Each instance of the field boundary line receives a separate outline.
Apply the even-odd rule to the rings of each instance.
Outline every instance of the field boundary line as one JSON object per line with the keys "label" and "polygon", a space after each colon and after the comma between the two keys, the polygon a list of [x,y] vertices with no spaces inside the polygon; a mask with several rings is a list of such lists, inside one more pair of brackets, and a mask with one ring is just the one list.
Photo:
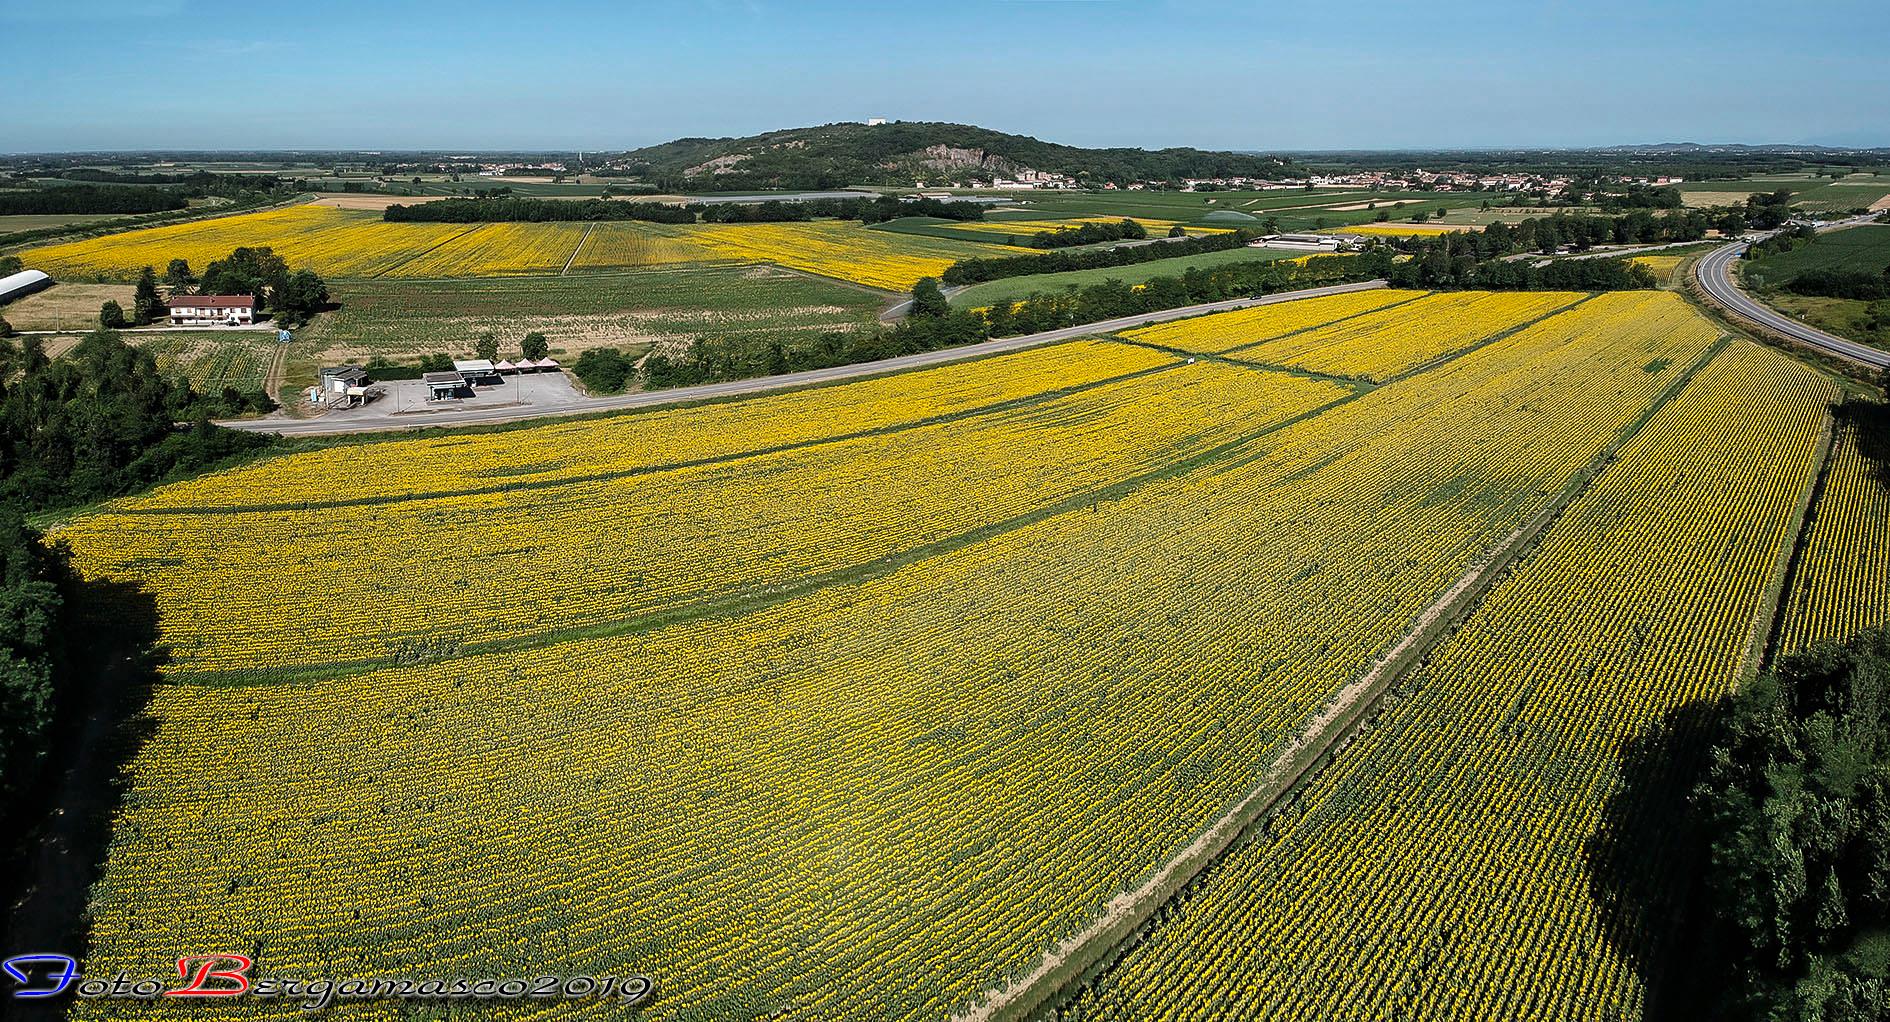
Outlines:
{"label": "field boundary line", "polygon": [[1160,910],[1262,822],[1283,797],[1300,787],[1318,768],[1365,721],[1384,696],[1481,604],[1481,598],[1536,546],[1537,541],[1616,459],[1620,451],[1731,342],[1723,336],[1714,342],[1616,434],[1612,442],[1573,475],[1552,500],[1474,561],[1448,590],[1416,617],[1400,638],[1361,675],[1345,685],[1276,757],[1258,784],[1138,887],[1115,895],[1104,906],[1099,917],[1045,951],[1029,972],[983,994],[983,999],[953,1014],[954,1022],[1021,1022],[1076,986],[1135,940]]}
{"label": "field boundary line", "polygon": [[159,516],[167,515],[269,513],[381,505],[552,488],[717,465],[876,436],[893,435],[909,430],[967,420],[1029,406],[1184,367],[1186,362],[1177,361],[1148,367],[1081,384],[1074,384],[905,422],[699,458],[539,480],[500,482],[460,489],[427,491],[301,502],[120,508],[112,513]]}
{"label": "field boundary line", "polygon": [[589,241],[596,226],[595,222],[586,224],[586,229],[560,269],[558,276],[562,277],[568,275],[571,266],[578,255]]}
{"label": "field boundary line", "polygon": [[1385,305],[1340,316],[1330,320],[1296,329],[1276,336],[1237,345],[1218,353],[1223,356],[1228,356],[1319,330],[1366,316],[1398,309],[1438,293],[1431,291],[1420,291],[1412,297]]}
{"label": "field boundary line", "polygon": [[471,225],[465,230],[444,239],[434,245],[430,246],[380,270],[366,278],[357,279],[380,279],[397,269],[436,250],[490,225],[485,223]]}
{"label": "field boundary line", "polygon": [[742,587],[707,594],[696,600],[581,625],[463,645],[449,654],[401,663],[392,655],[310,666],[177,672],[166,676],[167,682],[215,687],[246,687],[251,685],[330,680],[395,667],[414,667],[594,639],[641,633],[686,621],[747,613],[834,586],[858,584],[1058,516],[1121,499],[1150,484],[1228,460],[1273,433],[1292,427],[1362,397],[1355,391],[1188,456],[1123,479],[1065,496],[1002,520],[979,524],[965,531],[877,557],[762,586]]}
{"label": "field boundary line", "polygon": [[1837,417],[1833,411],[1827,411],[1821,424],[1817,455],[1818,469],[1811,483],[1806,487],[1789,527],[1791,537],[1768,578],[1766,594],[1755,614],[1744,650],[1739,685],[1743,685],[1773,663],[1779,654],[1793,590],[1798,582],[1805,554],[1835,458]]}

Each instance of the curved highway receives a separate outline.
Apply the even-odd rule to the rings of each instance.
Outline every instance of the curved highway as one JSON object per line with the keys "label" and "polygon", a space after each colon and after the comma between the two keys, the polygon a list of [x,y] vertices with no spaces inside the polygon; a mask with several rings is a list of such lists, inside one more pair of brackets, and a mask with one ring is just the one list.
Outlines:
{"label": "curved highway", "polygon": [[527,405],[488,408],[462,407],[436,411],[305,419],[274,417],[223,421],[219,424],[234,429],[294,436],[320,436],[482,425],[648,407],[751,394],[921,368],[1202,314],[1385,287],[1383,279],[1188,306],[868,362],[757,378],[721,382],[657,391],[582,398],[559,406]]}
{"label": "curved highway", "polygon": [[[1734,316],[1754,324],[1768,332],[1780,335],[1832,355],[1879,369],[1890,368],[1890,352],[1833,335],[1773,310],[1747,295],[1734,279],[1731,270],[1748,245],[1744,240],[1717,248],[1694,263],[1695,278],[1713,301]],[[1839,222],[1826,229],[1832,230],[1860,225],[1876,218],[1872,216]]]}

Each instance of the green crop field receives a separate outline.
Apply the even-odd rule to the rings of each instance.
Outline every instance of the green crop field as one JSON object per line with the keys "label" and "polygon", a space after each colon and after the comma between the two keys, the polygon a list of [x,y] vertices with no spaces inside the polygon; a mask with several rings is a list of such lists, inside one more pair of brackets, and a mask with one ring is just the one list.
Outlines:
{"label": "green crop field", "polygon": [[1189,268],[1219,266],[1231,263],[1265,261],[1305,256],[1305,252],[1244,248],[1157,260],[1135,265],[1007,278],[975,285],[952,295],[951,304],[958,308],[986,307],[1003,300],[1017,301],[1033,293],[1059,290],[1070,287],[1081,287],[1113,279],[1137,285],[1155,277],[1178,276]]}
{"label": "green crop field", "polygon": [[1747,262],[1744,267],[1745,279],[1754,286],[1764,288],[1776,287],[1805,271],[1817,269],[1837,269],[1881,273],[1890,263],[1890,226],[1874,224],[1827,233],[1792,251]]}
{"label": "green crop field", "polygon": [[468,356],[482,333],[491,332],[508,348],[530,331],[543,332],[556,353],[568,354],[588,348],[687,340],[706,334],[755,333],[797,335],[850,329],[873,321],[884,300],[857,288],[766,265],[673,268],[579,275],[421,280],[380,279],[334,282],[330,289],[339,309],[322,314],[295,336],[287,379],[291,386],[312,381],[318,363],[352,361],[380,355],[399,361],[431,351]]}
{"label": "green crop field", "polygon": [[120,214],[18,214],[14,215],[0,215],[0,235],[57,227],[65,227],[117,218]]}

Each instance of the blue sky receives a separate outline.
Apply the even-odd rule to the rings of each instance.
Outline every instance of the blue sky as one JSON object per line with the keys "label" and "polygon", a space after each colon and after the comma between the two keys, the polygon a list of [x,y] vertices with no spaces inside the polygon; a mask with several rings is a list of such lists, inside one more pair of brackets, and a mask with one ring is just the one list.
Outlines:
{"label": "blue sky", "polygon": [[0,152],[129,148],[627,148],[683,135],[727,135],[871,116],[969,122],[1073,144],[1265,149],[1606,144],[1679,140],[1890,145],[1890,64],[1881,51],[1890,23],[1883,1],[1823,0],[1813,4],[1662,2],[1204,2],[1177,0],[980,0],[968,4],[837,3],[713,0],[695,3],[451,2],[198,3],[187,0],[0,0],[0,36],[9,39],[0,72]]}

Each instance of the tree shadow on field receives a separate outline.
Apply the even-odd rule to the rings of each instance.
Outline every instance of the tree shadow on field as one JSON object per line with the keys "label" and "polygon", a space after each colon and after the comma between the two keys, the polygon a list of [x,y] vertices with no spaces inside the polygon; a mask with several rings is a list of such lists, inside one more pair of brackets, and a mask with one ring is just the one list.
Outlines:
{"label": "tree shadow on field", "polygon": [[[158,615],[154,599],[137,584],[103,580],[76,580],[71,582],[62,619],[69,631],[65,670],[70,683],[60,688],[43,774],[18,804],[5,808],[14,833],[4,839],[6,909],[3,954],[56,953],[83,960],[88,941],[87,894],[102,872],[114,814],[122,800],[126,765],[150,737],[154,723],[145,713],[165,655],[158,643]],[[69,1006],[68,997],[29,1002],[0,993],[0,1018],[60,1018]]]}
{"label": "tree shadow on field", "polygon": [[1646,994],[1643,1018],[1651,1022],[1715,1018],[1717,963],[1725,960],[1710,920],[1702,883],[1708,861],[1706,839],[1689,809],[1688,794],[1704,776],[1709,750],[1725,716],[1723,701],[1697,700],[1671,710],[1650,728],[1623,744],[1617,755],[1618,782],[1604,809],[1602,826],[1584,842],[1590,895],[1599,910],[1611,948],[1637,972]]}
{"label": "tree shadow on field", "polygon": [[1890,488],[1890,403],[1852,400],[1837,406],[1838,420],[1853,430],[1858,450],[1873,474],[1884,485]]}

